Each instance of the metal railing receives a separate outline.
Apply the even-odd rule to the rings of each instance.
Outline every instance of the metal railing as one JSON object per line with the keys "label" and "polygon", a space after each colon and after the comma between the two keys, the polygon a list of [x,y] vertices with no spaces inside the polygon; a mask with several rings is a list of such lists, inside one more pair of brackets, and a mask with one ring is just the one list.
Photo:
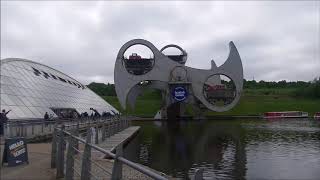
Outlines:
{"label": "metal railing", "polygon": [[[124,164],[133,169],[153,179],[162,180],[169,178],[159,174],[148,168],[124,158],[123,155],[123,142],[121,143],[115,148],[116,152],[115,154],[96,145],[100,141],[104,141],[109,137],[127,128],[131,125],[131,121],[117,117],[111,117],[113,118],[86,119],[66,120],[68,121],[58,120],[51,122],[36,121],[12,122],[7,127],[5,132],[7,137],[13,137],[17,136],[30,137],[47,134],[52,134],[51,164],[51,168],[56,168],[56,178],[64,178],[68,180],[74,179],[77,175],[81,180],[96,179],[123,179],[123,170],[122,165]],[[114,159],[114,161],[112,169],[108,168],[103,165],[98,163],[91,158],[92,149],[93,149],[107,157]],[[202,179],[202,174],[203,170],[196,170],[195,173],[194,180],[198,180]],[[86,139],[83,139],[80,135],[80,130],[85,130],[86,134]],[[80,144],[84,145],[82,150]]]}
{"label": "metal railing", "polygon": [[[87,131],[86,139],[80,138],[77,128],[66,130],[66,126],[62,125],[54,128],[51,158],[51,167],[56,169],[57,178],[74,179],[75,174],[76,175],[80,176],[80,179],[104,179],[108,177],[112,179],[122,179],[122,163],[154,179],[163,180],[167,178],[141,165],[128,160],[123,157],[123,143],[120,143],[116,148],[116,154],[102,148],[92,143],[94,141],[100,137],[97,129],[100,123],[96,123],[89,127]],[[100,124],[101,134],[100,132],[101,139],[111,136],[129,127],[131,123],[127,120],[122,120],[118,120],[107,123]],[[91,159],[91,155],[92,149],[103,154],[103,155],[114,159],[112,170],[107,168]],[[92,166],[96,166],[96,169],[100,169],[100,173],[94,173]],[[79,147],[80,142],[84,145],[83,152]],[[100,177],[96,175],[102,173],[105,174]],[[78,164],[79,168],[75,168],[75,164]],[[95,127],[96,131],[92,131]],[[67,148],[67,153],[64,152]]]}
{"label": "metal railing", "polygon": [[[79,130],[77,126],[71,126],[75,128],[68,128],[68,126],[63,125],[57,126],[54,128],[52,144],[51,161],[51,168],[56,168],[56,178],[64,178],[67,180],[75,179],[77,175],[81,180],[96,179],[109,179],[116,180],[123,179],[123,164],[151,178],[158,180],[164,180],[169,178],[163,174],[156,173],[155,171],[133,162],[123,157],[123,141],[116,148],[116,154],[113,153],[96,145],[99,138],[103,141],[107,138],[129,127],[131,123],[127,120],[123,119],[114,120],[100,123],[98,122],[88,127],[85,139],[81,138],[79,135]],[[93,160],[91,156],[92,150],[103,154],[103,157],[108,157],[114,160],[112,168],[109,168]],[[202,174],[203,170],[195,170],[194,180],[198,180],[203,179]],[[101,133],[98,133],[98,128],[100,128]],[[80,144],[83,144],[82,148],[80,148]]]}
{"label": "metal railing", "polygon": [[54,129],[56,123],[65,125],[65,127],[77,126],[81,129],[82,128],[86,128],[86,126],[90,126],[92,124],[99,122],[111,121],[119,118],[115,116],[113,117],[104,118],[102,117],[94,119],[90,118],[68,119],[69,120],[56,119],[53,121],[36,120],[20,121],[9,121],[9,122],[5,124],[4,132],[4,136],[9,138],[14,137],[19,137],[32,138],[38,136],[40,136],[49,135],[53,133]]}

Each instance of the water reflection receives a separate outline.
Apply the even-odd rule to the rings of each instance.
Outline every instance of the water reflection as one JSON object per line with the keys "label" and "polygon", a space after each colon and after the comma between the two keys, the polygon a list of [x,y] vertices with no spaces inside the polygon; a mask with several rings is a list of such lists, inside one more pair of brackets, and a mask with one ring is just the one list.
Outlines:
{"label": "water reflection", "polygon": [[320,169],[319,148],[320,133],[319,122],[304,120],[265,121],[258,119],[257,120],[217,121],[193,121],[167,122],[137,122],[136,125],[142,126],[141,132],[128,146],[125,151],[125,155],[130,159],[171,175],[175,177],[185,178],[193,174],[195,168],[201,167],[205,168],[205,176],[210,177],[215,176],[219,179],[295,179],[317,179],[320,175],[317,170]]}

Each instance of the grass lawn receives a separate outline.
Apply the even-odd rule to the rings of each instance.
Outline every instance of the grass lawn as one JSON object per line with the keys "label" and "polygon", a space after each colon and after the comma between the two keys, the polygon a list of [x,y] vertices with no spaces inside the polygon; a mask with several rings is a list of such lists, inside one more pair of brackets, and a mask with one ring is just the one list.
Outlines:
{"label": "grass lawn", "polygon": [[[320,112],[320,99],[295,98],[288,95],[295,89],[244,89],[242,97],[240,98],[240,102],[230,111],[221,113],[208,111],[206,115],[259,115],[265,112],[272,111],[305,111],[312,115],[316,112]],[[133,111],[129,106],[126,112],[129,115],[144,117],[153,117],[160,108],[161,104],[161,99],[160,94],[152,91],[148,91],[142,96],[137,98],[136,107]],[[116,108],[125,113],[121,107],[116,96],[103,96],[104,99]]]}
{"label": "grass lawn", "polygon": [[102,96],[105,100],[117,109],[121,111],[122,113],[126,113],[129,115],[144,117],[154,117],[154,116],[160,108],[161,106],[161,96],[157,93],[154,91],[146,91],[142,96],[138,97],[135,105],[135,109],[131,109],[129,105],[127,105],[127,110],[125,111],[121,108],[120,104],[116,96]]}
{"label": "grass lawn", "polygon": [[240,99],[239,103],[235,107],[229,111],[220,113],[216,112],[209,112],[208,115],[258,115],[270,111],[305,111],[312,115],[316,112],[320,111],[320,99],[314,100],[315,99],[294,98],[286,96],[261,95],[253,96],[247,95],[243,95]]}

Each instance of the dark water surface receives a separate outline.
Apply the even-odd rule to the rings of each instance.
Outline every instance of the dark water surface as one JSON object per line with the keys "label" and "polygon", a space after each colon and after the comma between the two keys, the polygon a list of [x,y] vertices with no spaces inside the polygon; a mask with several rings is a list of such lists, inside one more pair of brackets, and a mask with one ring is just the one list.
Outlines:
{"label": "dark water surface", "polygon": [[132,140],[125,150],[125,156],[134,161],[145,165],[175,177],[180,177],[184,179],[193,174],[195,168],[201,167],[206,169],[204,175],[207,177],[215,176],[220,179],[320,179],[320,121],[304,119],[294,119],[280,120],[274,121],[257,119],[255,120],[223,120],[191,121],[169,122],[135,122],[134,125],[138,125],[142,127],[136,138]]}

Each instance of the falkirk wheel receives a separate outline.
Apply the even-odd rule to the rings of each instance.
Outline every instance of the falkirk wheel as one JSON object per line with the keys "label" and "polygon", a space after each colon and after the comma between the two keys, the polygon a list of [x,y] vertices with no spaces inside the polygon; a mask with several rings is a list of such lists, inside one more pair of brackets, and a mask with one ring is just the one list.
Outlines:
{"label": "falkirk wheel", "polygon": [[[210,69],[198,69],[186,66],[187,54],[185,50],[174,44],[168,45],[159,50],[150,42],[143,39],[134,39],[124,44],[120,49],[118,53],[115,65],[114,75],[115,89],[121,106],[125,109],[128,103],[134,109],[136,98],[142,94],[145,89],[156,89],[161,91],[162,97],[162,105],[155,117],[155,118],[170,119],[184,116],[187,104],[190,104],[194,113],[194,118],[202,118],[205,111],[208,110],[219,112],[228,111],[236,105],[240,98],[243,86],[243,69],[241,60],[238,52],[233,42],[229,42],[229,56],[222,66],[217,67],[212,59]],[[141,45],[151,50],[153,56],[147,57],[141,57],[138,53],[133,53],[129,56],[125,56],[126,52],[131,46]],[[169,48],[176,48],[181,53],[173,55],[166,55],[164,52]]]}

